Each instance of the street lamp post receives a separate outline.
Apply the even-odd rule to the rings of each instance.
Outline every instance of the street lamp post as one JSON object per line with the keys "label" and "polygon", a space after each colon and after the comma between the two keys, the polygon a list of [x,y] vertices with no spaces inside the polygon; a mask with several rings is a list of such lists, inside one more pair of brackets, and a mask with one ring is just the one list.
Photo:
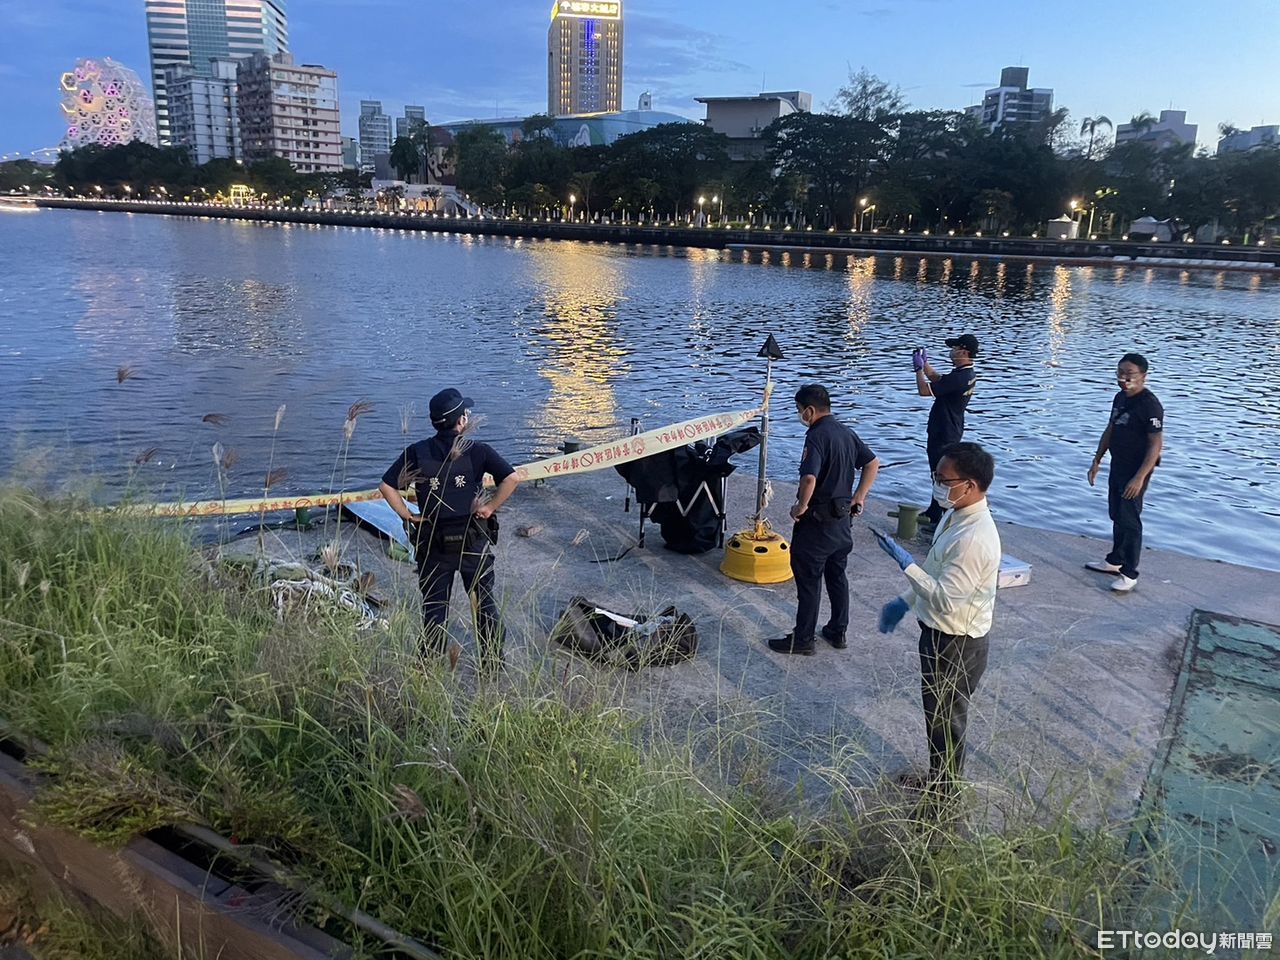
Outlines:
{"label": "street lamp post", "polygon": [[575,222],[575,217],[574,210],[576,203],[576,195],[571,193],[569,198],[570,202],[570,223]]}
{"label": "street lamp post", "polygon": [[858,232],[862,232],[864,228],[865,215],[868,202],[868,198],[864,197],[859,200],[860,207],[858,221]]}
{"label": "street lamp post", "polygon": [[700,227],[705,226],[704,206],[706,202],[705,196],[700,195],[698,199],[699,213],[699,220],[698,224]]}

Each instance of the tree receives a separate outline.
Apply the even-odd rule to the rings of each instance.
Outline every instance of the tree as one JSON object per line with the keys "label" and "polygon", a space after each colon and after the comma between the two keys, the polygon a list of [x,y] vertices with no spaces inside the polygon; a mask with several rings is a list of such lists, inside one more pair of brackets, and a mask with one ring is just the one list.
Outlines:
{"label": "tree", "polygon": [[392,166],[402,180],[410,181],[413,176],[421,171],[422,157],[417,146],[410,137],[397,137],[392,145],[389,158]]}
{"label": "tree", "polygon": [[1095,117],[1085,117],[1082,121],[1080,128],[1080,135],[1083,136],[1087,134],[1089,138],[1085,154],[1085,159],[1092,159],[1095,138],[1100,128],[1104,127],[1109,131],[1114,129],[1112,121],[1104,115],[1099,115]]}
{"label": "tree", "polygon": [[585,171],[575,174],[571,188],[582,204],[588,220],[591,216],[591,195],[599,176],[598,171]]}
{"label": "tree", "polygon": [[1158,121],[1156,117],[1147,111],[1143,111],[1138,114],[1131,117],[1129,125],[1133,131],[1137,136],[1141,136],[1151,131]]}
{"label": "tree", "polygon": [[410,120],[408,131],[408,138],[413,145],[419,158],[419,164],[416,171],[422,183],[426,183],[428,179],[429,160],[432,155],[436,145],[432,127],[424,120]]}
{"label": "tree", "polygon": [[522,142],[540,139],[550,139],[555,126],[555,119],[547,114],[534,114],[524,120],[521,125]]}
{"label": "tree", "polygon": [[970,214],[971,219],[985,229],[998,230],[1010,224],[1016,215],[1016,211],[1013,195],[1006,191],[994,189],[985,189],[979,193],[972,203]]}
{"label": "tree", "polygon": [[485,125],[476,125],[458,133],[451,148],[453,161],[456,167],[456,178],[458,187],[475,198],[483,205],[492,207],[501,205],[505,191],[503,179],[508,157],[507,143],[502,133],[493,127]]}
{"label": "tree", "polygon": [[838,90],[831,104],[831,109],[847,117],[863,121],[877,121],[888,116],[901,113],[905,110],[907,103],[900,89],[882,80],[863,67],[856,73],[850,72],[846,84]]}
{"label": "tree", "polygon": [[826,211],[825,221],[835,226],[843,215],[845,222],[851,221],[853,198],[865,185],[871,163],[883,156],[887,145],[886,130],[877,122],[829,114],[794,113],[775,120],[763,133],[771,161],[782,173],[804,177],[817,193]]}
{"label": "tree", "polygon": [[723,181],[729,165],[727,137],[701,125],[671,122],[619,138],[613,146],[599,155],[603,162],[601,182],[595,192],[613,196],[628,196],[628,187],[645,178],[658,185],[660,191],[653,202],[678,214],[684,205],[704,191],[709,183]]}

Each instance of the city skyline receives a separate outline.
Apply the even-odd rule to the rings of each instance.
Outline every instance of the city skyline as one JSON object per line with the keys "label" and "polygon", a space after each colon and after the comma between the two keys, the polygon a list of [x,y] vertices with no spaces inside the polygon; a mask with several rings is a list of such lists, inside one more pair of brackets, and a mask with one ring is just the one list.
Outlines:
{"label": "city skyline", "polygon": [[[632,108],[643,91],[653,92],[654,108],[701,119],[697,97],[751,94],[763,89],[812,89],[817,110],[828,102],[850,69],[863,66],[899,87],[915,107],[960,110],[977,102],[1008,65],[1028,65],[1038,85],[1055,90],[1055,106],[1067,107],[1076,127],[1082,118],[1105,113],[1117,126],[1143,110],[1181,109],[1200,129],[1200,146],[1213,148],[1220,121],[1249,126],[1280,121],[1280,97],[1257,79],[1280,27],[1280,6],[1266,0],[1239,0],[1227,24],[1206,24],[1200,7],[1177,0],[1140,10],[1087,0],[1072,9],[1076,32],[1019,5],[985,0],[957,4],[933,0],[906,0],[891,7],[878,0],[820,0],[794,5],[781,20],[774,4],[710,0],[695,6],[670,0],[631,0],[627,8],[626,63],[622,107]],[[430,122],[529,114],[546,110],[546,0],[508,0],[500,21],[454,6],[425,21],[410,0],[368,0],[355,11],[337,0],[294,0],[290,5],[290,45],[301,63],[324,63],[341,77],[343,134],[354,135],[360,99],[381,99],[393,113],[405,104],[424,104]],[[0,93],[8,114],[0,131],[0,154],[57,146],[61,133],[47,109],[57,98],[57,78],[64,64],[84,56],[109,56],[143,74],[149,66],[143,0],[48,0],[40,4],[0,0],[0,9],[14,41],[0,60]],[[353,18],[367,20],[368,30],[353,29]]]}

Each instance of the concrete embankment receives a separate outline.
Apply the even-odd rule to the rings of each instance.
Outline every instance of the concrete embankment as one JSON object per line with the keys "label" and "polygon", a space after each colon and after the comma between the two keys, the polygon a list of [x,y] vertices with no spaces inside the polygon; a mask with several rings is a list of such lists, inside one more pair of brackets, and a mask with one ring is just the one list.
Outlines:
{"label": "concrete embankment", "polygon": [[759,251],[831,254],[872,254],[997,258],[1099,265],[1280,272],[1280,247],[1172,244],[1119,241],[1059,241],[1043,239],[883,233],[846,233],[815,230],[753,229],[665,225],[579,224],[522,219],[448,218],[412,213],[384,213],[273,207],[241,207],[194,203],[38,198],[41,207],[315,225],[365,227],[456,234]]}
{"label": "concrete embankment", "polygon": [[[919,691],[918,631],[905,624],[888,637],[876,631],[879,607],[905,589],[905,579],[876,546],[869,526],[891,529],[887,502],[874,502],[855,526],[855,547],[849,566],[852,608],[848,650],[821,645],[816,656],[789,658],[768,651],[762,640],[791,631],[795,608],[795,585],[753,586],[729,580],[718,571],[721,551],[688,557],[664,551],[659,531],[650,526],[646,549],[635,548],[638,514],[623,512],[623,482],[610,471],[523,486],[504,512],[503,529],[538,528],[533,538],[503,535],[497,574],[510,631],[508,661],[517,666],[554,656],[557,675],[596,670],[548,646],[549,627],[575,593],[620,612],[656,611],[672,603],[694,618],[703,643],[694,662],[615,677],[620,701],[676,733],[741,730],[778,749],[780,783],[806,782],[806,796],[822,795],[819,782],[834,776],[857,786],[928,765]],[[1000,591],[988,670],[973,704],[968,773],[998,810],[1027,795],[1071,797],[1078,813],[1092,819],[1129,817],[1158,750],[1193,611],[1198,609],[1280,624],[1280,575],[1153,550],[1145,553],[1141,586],[1129,596],[1110,592],[1110,578],[1085,571],[1083,562],[1103,556],[1109,546],[1095,540],[1000,522],[1005,552],[1032,565],[1031,583]],[[346,549],[395,601],[417,608],[417,585],[411,565],[390,560],[381,542],[347,521],[341,529]],[[330,530],[276,535],[273,551],[307,556],[334,536]],[[731,529],[743,526],[755,485],[746,476],[729,480]],[[785,532],[794,486],[777,482],[772,519]],[[452,623],[464,639],[471,632],[465,597],[455,596]],[[918,557],[927,552],[927,540],[907,544]],[[256,540],[237,548],[253,552]]]}

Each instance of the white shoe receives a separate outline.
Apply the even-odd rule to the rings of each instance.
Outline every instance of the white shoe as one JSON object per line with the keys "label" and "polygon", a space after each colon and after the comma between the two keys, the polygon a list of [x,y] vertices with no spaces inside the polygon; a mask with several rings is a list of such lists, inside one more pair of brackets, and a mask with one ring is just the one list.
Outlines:
{"label": "white shoe", "polygon": [[1110,563],[1104,559],[1100,561],[1090,561],[1085,564],[1086,569],[1096,572],[1111,574],[1116,574],[1120,573],[1122,569],[1120,565]]}
{"label": "white shoe", "polygon": [[1138,582],[1136,578],[1130,578],[1120,573],[1111,586],[1111,591],[1119,593],[1127,593],[1133,591]]}

